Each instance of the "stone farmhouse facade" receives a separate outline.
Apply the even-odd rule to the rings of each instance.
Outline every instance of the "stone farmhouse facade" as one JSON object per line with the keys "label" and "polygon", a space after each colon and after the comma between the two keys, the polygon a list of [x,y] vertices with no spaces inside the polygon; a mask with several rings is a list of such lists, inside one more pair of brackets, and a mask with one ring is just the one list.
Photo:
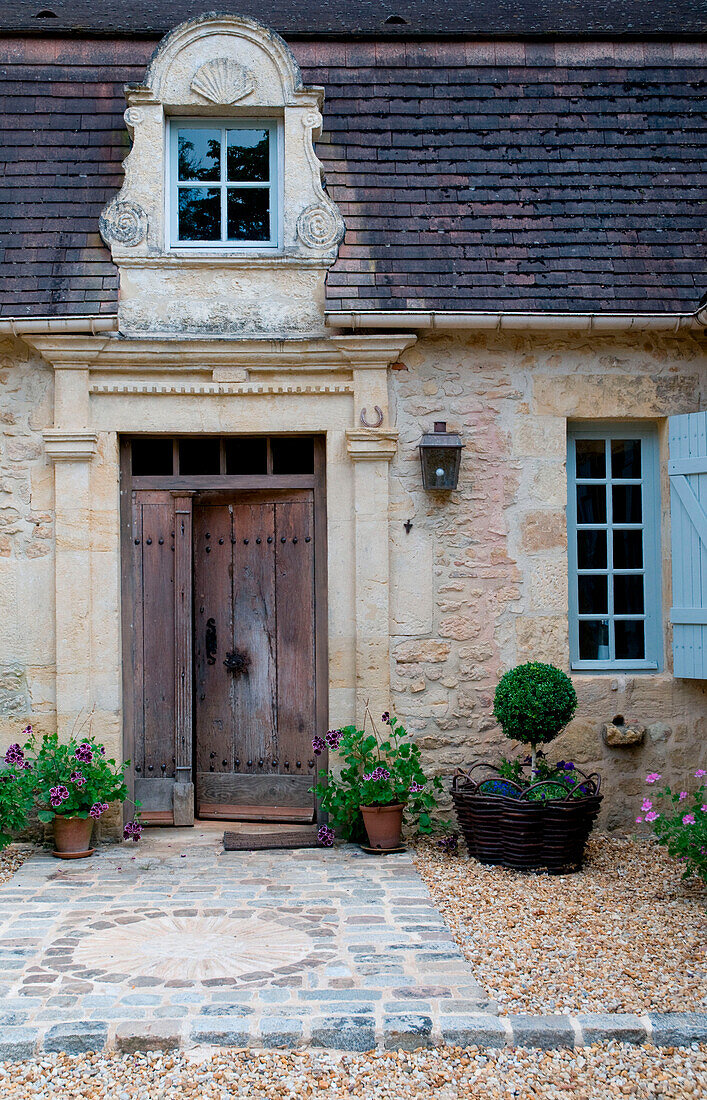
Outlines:
{"label": "stone farmhouse facade", "polygon": [[[431,770],[444,775],[509,750],[490,712],[501,672],[528,659],[553,662],[571,673],[580,699],[577,716],[551,751],[605,777],[604,824],[629,828],[647,770],[678,782],[707,759],[707,314],[704,307],[704,41],[697,14],[629,4],[613,12],[537,12],[521,5],[512,15],[452,5],[444,16],[420,4],[307,5],[244,4],[244,14],[205,14],[191,3],[132,4],[116,17],[79,2],[42,10],[38,0],[0,16],[3,110],[0,295],[0,747],[16,740],[25,723],[67,735],[87,720],[117,759],[131,758],[130,778],[150,820],[169,825],[246,815],[311,821],[312,735],[390,708],[415,732]],[[464,443],[456,489],[424,488],[419,443],[440,421]],[[610,724],[642,727],[631,745],[605,735]]]}

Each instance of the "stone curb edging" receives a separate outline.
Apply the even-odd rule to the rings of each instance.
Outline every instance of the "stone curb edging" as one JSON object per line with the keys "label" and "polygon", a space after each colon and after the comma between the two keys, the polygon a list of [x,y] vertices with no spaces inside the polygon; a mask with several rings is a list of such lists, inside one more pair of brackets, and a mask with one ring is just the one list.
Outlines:
{"label": "stone curb edging", "polygon": [[185,1049],[201,1046],[228,1048],[317,1048],[356,1051],[379,1049],[412,1049],[442,1045],[485,1048],[516,1047],[548,1049],[580,1048],[605,1040],[640,1045],[648,1042],[658,1046],[684,1046],[707,1041],[707,1014],[693,1013],[606,1014],[497,1016],[481,1013],[442,1017],[440,1029],[433,1029],[431,1017],[412,1013],[386,1017],[382,1029],[374,1029],[372,1020],[366,1016],[313,1018],[305,1038],[302,1019],[287,1016],[267,1018],[257,1033],[248,1031],[247,1022],[237,1017],[193,1018],[189,1020],[160,1020],[117,1023],[82,1021],[54,1025],[43,1030],[21,1026],[4,1027],[0,1033],[0,1061],[27,1059],[41,1052],[62,1052],[70,1054],[116,1050],[123,1053]]}

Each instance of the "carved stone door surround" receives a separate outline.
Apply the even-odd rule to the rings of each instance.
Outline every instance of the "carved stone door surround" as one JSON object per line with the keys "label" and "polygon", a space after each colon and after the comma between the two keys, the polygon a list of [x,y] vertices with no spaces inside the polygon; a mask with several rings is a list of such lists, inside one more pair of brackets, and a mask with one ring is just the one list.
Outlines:
{"label": "carved stone door surround", "polygon": [[[123,711],[120,623],[120,541],[118,439],[123,433],[251,433],[258,430],[326,434],[327,534],[329,565],[329,722],[361,721],[364,700],[379,711],[388,708],[390,687],[389,612],[388,468],[397,448],[397,433],[389,418],[387,367],[416,340],[414,336],[368,334],[305,340],[133,340],[110,336],[29,336],[25,339],[53,366],[55,374],[55,424],[44,433],[46,450],[54,465],[56,528],[55,584],[57,721],[60,733],[68,737],[78,717],[95,707],[94,733],[120,756],[122,730],[129,718]],[[381,422],[374,428],[363,426],[361,412],[368,423],[378,407]]]}

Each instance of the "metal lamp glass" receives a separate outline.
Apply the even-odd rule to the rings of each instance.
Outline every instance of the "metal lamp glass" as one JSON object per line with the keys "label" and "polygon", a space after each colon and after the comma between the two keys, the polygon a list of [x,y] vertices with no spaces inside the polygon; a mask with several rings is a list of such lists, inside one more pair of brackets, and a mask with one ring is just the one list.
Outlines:
{"label": "metal lamp glass", "polygon": [[421,463],[423,486],[426,490],[441,491],[449,491],[457,488],[463,443],[459,434],[446,431],[446,422],[435,422],[433,432],[423,434],[419,447]]}

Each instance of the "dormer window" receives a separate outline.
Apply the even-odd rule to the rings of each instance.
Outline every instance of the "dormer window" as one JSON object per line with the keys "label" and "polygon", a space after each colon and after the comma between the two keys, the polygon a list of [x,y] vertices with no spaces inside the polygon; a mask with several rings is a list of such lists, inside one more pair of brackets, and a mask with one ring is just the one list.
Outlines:
{"label": "dormer window", "polygon": [[276,122],[257,119],[220,121],[187,119],[170,121],[170,173],[169,202],[170,243],[172,247],[265,248],[278,246],[278,126]]}

